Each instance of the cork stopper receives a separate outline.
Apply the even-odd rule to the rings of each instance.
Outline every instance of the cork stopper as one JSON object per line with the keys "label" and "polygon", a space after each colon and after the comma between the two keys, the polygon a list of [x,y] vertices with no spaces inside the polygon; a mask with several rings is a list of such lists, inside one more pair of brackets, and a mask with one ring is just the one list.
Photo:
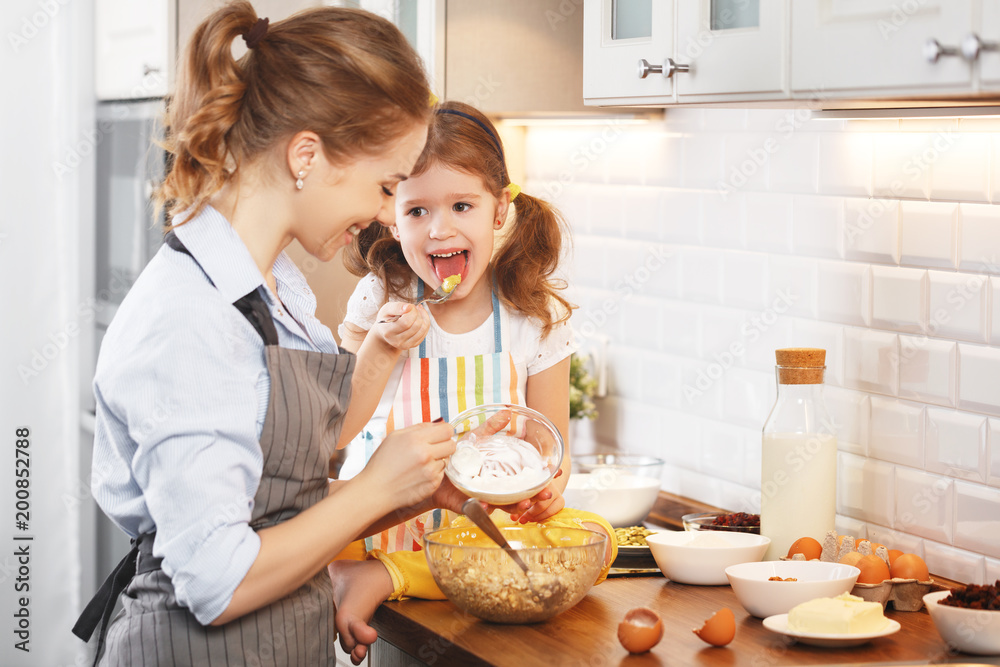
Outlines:
{"label": "cork stopper", "polygon": [[778,368],[778,381],[782,384],[822,384],[825,367],[825,360],[826,350],[819,348],[784,348],[775,350],[776,360]]}

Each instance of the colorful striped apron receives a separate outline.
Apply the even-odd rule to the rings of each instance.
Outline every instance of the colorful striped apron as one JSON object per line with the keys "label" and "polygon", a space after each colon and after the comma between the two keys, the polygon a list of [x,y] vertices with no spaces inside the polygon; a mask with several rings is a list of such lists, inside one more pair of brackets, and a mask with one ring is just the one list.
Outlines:
{"label": "colorful striped apron", "polygon": [[[447,421],[469,408],[494,403],[524,404],[527,371],[525,363],[516,363],[511,354],[509,335],[510,325],[508,311],[502,307],[494,289],[492,294],[495,352],[491,354],[432,358],[427,356],[426,339],[416,348],[409,350],[403,364],[400,380],[386,426],[386,433],[417,423],[428,422],[440,417]],[[420,551],[422,534],[448,524],[452,518],[449,512],[438,509],[365,539],[366,550],[379,549],[388,552],[404,550]],[[374,451],[374,440],[369,437],[366,441],[365,461],[369,461]],[[425,284],[418,280],[417,299],[422,298]]]}

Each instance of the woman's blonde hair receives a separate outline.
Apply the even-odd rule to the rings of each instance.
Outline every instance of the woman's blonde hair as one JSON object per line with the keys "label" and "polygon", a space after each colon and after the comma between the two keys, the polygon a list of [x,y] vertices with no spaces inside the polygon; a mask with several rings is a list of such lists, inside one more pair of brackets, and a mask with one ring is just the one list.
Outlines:
{"label": "woman's blonde hair", "polygon": [[[573,307],[559,292],[567,285],[555,276],[564,238],[568,239],[568,230],[557,210],[546,202],[521,191],[513,202],[516,217],[494,257],[493,266],[500,297],[505,304],[543,323],[543,338],[553,326],[568,319]],[[499,199],[510,180],[499,136],[491,121],[476,108],[460,102],[445,102],[438,107],[431,123],[426,145],[411,174],[420,175],[436,164],[480,177],[486,190]],[[383,225],[371,225],[357,236],[353,244],[345,250],[344,261],[349,271],[361,277],[371,271],[386,287],[387,298],[405,299],[414,274],[406,262],[399,243]]]}
{"label": "woman's blonde hair", "polygon": [[327,159],[344,163],[360,157],[373,156],[412,130],[414,124],[428,122],[430,90],[421,62],[400,31],[387,20],[360,10],[328,7],[307,10],[267,26],[266,32],[237,62],[231,54],[235,38],[248,35],[259,19],[251,3],[237,0],[215,12],[196,29],[186,49],[175,92],[167,107],[165,145],[172,163],[157,198],[170,214],[192,209],[195,214],[244,166],[283,139],[290,139],[297,131],[310,130],[320,136]]}

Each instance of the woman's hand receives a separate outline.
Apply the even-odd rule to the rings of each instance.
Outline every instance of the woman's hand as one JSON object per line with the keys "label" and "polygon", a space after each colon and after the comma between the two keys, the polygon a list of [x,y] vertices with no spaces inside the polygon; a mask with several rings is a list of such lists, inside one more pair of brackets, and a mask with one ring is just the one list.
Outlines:
{"label": "woman's hand", "polygon": [[434,493],[430,501],[433,507],[450,510],[461,515],[463,504],[467,501],[469,497],[457,489],[446,476],[441,484]]}
{"label": "woman's hand", "polygon": [[365,476],[368,487],[391,496],[392,506],[397,509],[407,508],[428,500],[442,485],[447,458],[455,451],[454,431],[449,423],[420,423],[390,433],[376,450],[372,458],[358,476]]}
{"label": "woman's hand", "polygon": [[377,333],[387,344],[399,350],[406,350],[417,346],[425,337],[429,329],[430,319],[428,311],[424,308],[415,307],[411,304],[399,302],[388,302],[379,309],[376,321],[399,316],[397,320],[374,325],[372,331]]}

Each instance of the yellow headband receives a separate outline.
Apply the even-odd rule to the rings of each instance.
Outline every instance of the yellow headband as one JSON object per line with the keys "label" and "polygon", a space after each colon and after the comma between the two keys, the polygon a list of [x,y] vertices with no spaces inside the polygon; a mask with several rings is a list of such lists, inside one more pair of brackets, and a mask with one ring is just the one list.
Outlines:
{"label": "yellow headband", "polygon": [[507,188],[510,192],[512,202],[516,198],[521,192],[521,188],[516,184],[512,183],[508,184]]}

